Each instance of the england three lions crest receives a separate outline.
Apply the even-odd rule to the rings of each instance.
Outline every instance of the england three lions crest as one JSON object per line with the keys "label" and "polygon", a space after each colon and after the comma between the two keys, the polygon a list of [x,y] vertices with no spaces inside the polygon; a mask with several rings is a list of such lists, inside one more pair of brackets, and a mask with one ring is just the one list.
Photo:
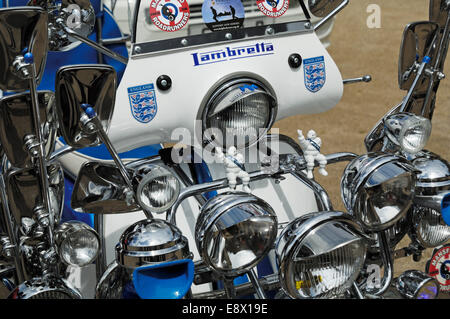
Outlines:
{"label": "england three lions crest", "polygon": [[138,121],[142,123],[147,123],[151,121],[156,115],[157,111],[157,106],[155,92],[153,84],[147,84],[128,88],[128,93],[132,116]]}
{"label": "england three lions crest", "polygon": [[305,85],[308,90],[315,93],[322,89],[326,81],[326,71],[324,57],[323,56],[319,57],[312,58],[303,60],[304,66],[304,71]]}

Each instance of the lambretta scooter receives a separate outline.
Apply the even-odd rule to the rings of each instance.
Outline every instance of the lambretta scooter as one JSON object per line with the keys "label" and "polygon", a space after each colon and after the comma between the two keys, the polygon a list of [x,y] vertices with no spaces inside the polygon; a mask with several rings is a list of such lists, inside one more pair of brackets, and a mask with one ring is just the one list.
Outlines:
{"label": "lambretta scooter", "polygon": [[[97,261],[97,272],[112,260],[97,285],[96,296],[100,298],[177,298],[181,297],[214,298],[253,294],[262,298],[275,291],[278,297],[307,298],[332,297],[376,297],[385,293],[392,283],[392,254],[389,240],[390,228],[409,215],[413,201],[416,208],[429,207],[438,220],[418,217],[419,223],[409,227],[411,233],[421,227],[421,235],[440,232],[448,241],[448,226],[441,224],[446,217],[445,177],[441,175],[439,189],[431,182],[435,194],[426,200],[414,193],[422,186],[417,163],[411,164],[412,154],[420,152],[427,137],[426,120],[402,109],[395,113],[397,122],[393,135],[386,124],[377,131],[383,152],[363,155],[341,153],[318,157],[321,141],[312,133],[299,136],[300,145],[285,137],[267,133],[275,120],[298,113],[324,111],[338,102],[342,93],[342,79],[336,66],[319,41],[309,20],[278,23],[268,26],[242,27],[239,7],[234,2],[236,18],[219,22],[202,16],[211,33],[164,40],[154,43],[138,37],[139,9],[136,14],[131,57],[117,91],[114,69],[106,66],[80,65],[60,68],[56,77],[56,111],[61,135],[72,150],[104,142],[116,165],[96,161],[83,164],[77,175],[71,202],[75,210],[96,215],[95,229],[99,232],[103,255]],[[56,244],[51,244],[53,224],[46,225],[48,233],[36,237],[42,211],[55,215],[57,205],[50,203],[43,209],[33,209],[35,224],[22,218],[21,232],[27,247],[12,256],[17,265],[23,252],[39,251],[40,264],[50,255],[69,265],[69,281],[62,278],[55,269],[49,269],[17,287],[10,296],[21,298],[79,296],[70,281],[76,278],[85,283],[96,276],[92,269],[74,267],[93,262],[99,250],[99,241],[92,230],[78,223],[64,223],[56,229]],[[448,17],[445,28],[434,28],[421,65],[416,62],[410,66],[416,80],[404,102],[409,103],[425,73],[434,84],[439,82],[448,41]],[[324,174],[323,157],[329,163],[352,159],[342,179],[343,199],[350,214],[334,211],[324,189],[308,176],[317,161]],[[436,297],[438,284],[421,272],[404,273],[396,282],[397,292],[408,298]],[[183,143],[189,147],[162,149],[158,155],[124,164],[116,153],[151,143],[181,140],[173,131],[183,127]],[[309,1],[311,12],[327,20],[345,6],[347,2]],[[386,267],[382,286],[371,290],[367,282],[366,263],[379,261]],[[179,3],[182,14],[177,24],[175,12],[150,15],[161,28],[180,28],[189,9]],[[22,71],[37,63],[31,59],[28,50],[16,69]],[[448,16],[447,2],[430,2],[439,15]],[[186,88],[192,75],[196,76],[195,90],[205,94],[197,97]],[[34,162],[45,168],[45,155],[40,151]],[[426,67],[437,54],[441,57],[435,69]],[[41,171],[38,175],[43,185],[52,175]],[[43,279],[58,278],[57,291]],[[22,188],[7,183],[5,188],[20,190],[9,194],[25,193]],[[6,226],[15,226],[10,213],[6,212]],[[310,16],[301,0],[297,9]],[[173,116],[168,107],[176,107],[181,116]],[[30,231],[25,235],[23,221],[30,222]],[[5,212],[11,201],[2,196]],[[244,192],[236,191],[237,183],[244,183]],[[140,73],[150,62],[151,68],[144,74]],[[152,215],[166,213],[165,220]],[[7,234],[18,237],[13,228]],[[245,161],[237,151],[246,153]]]}

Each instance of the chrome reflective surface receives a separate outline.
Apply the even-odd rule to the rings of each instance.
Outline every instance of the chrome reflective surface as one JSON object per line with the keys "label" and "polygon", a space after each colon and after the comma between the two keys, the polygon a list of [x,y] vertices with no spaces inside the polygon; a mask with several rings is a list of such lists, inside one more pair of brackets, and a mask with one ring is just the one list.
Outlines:
{"label": "chrome reflective surface", "polygon": [[96,292],[95,299],[119,299],[123,298],[123,293],[126,287],[132,280],[132,273],[125,268],[120,266],[117,261],[113,261],[107,268],[101,277],[96,287]]}
{"label": "chrome reflective surface", "polygon": [[438,296],[439,292],[439,283],[435,279],[420,271],[416,270],[408,270],[399,276],[396,283],[396,287],[399,293],[404,297],[410,299],[434,299]]}
{"label": "chrome reflective surface", "polygon": [[430,21],[435,22],[439,24],[441,28],[444,28],[448,18],[450,10],[450,5],[448,1],[449,0],[430,0]]}
{"label": "chrome reflective surface", "polygon": [[[139,206],[134,203],[129,203],[127,195],[127,187],[121,175],[119,170],[115,165],[111,164],[95,162],[87,162],[81,168],[74,185],[71,202],[71,206],[75,211],[96,214],[109,214],[133,212],[139,210]],[[128,173],[132,174],[131,169]]]}
{"label": "chrome reflective surface", "polygon": [[258,264],[273,246],[277,233],[277,218],[271,206],[261,199],[253,195],[242,192],[227,192],[218,195],[211,199],[203,206],[196,223],[195,232],[196,244],[203,261],[215,271],[226,277],[233,277],[246,272]]}
{"label": "chrome reflective surface", "polygon": [[402,153],[415,154],[423,149],[428,141],[431,131],[431,122],[429,119],[406,112],[402,112],[387,116],[383,120],[385,127],[385,132],[390,141],[395,145],[392,149],[385,144],[382,151],[386,151],[386,147],[391,152],[395,152],[395,149],[400,150]]}
{"label": "chrome reflective surface", "polygon": [[415,192],[415,176],[408,162],[405,158],[395,155],[380,153],[370,153],[361,156],[350,162],[344,171],[341,181],[341,195],[345,206],[350,214],[352,214],[363,226],[366,231],[379,231],[384,230],[392,226],[405,215],[412,203]]}
{"label": "chrome reflective surface", "polygon": [[292,221],[284,228],[277,240],[275,250],[279,267],[279,275],[281,286],[286,293],[292,298],[327,298],[340,296],[352,285],[359,273],[364,263],[367,245],[367,238],[363,234],[361,226],[348,214],[336,211],[320,212],[307,214]]}
{"label": "chrome reflective surface", "polygon": [[8,299],[81,299],[82,297],[79,291],[65,279],[57,277],[53,275],[47,275],[43,277],[34,278],[21,284],[10,293]]}
{"label": "chrome reflective surface", "polygon": [[39,6],[47,10],[48,16],[49,49],[52,51],[66,51],[74,48],[81,43],[80,42],[66,34],[63,29],[63,25],[66,26],[76,33],[86,37],[92,33],[95,23],[95,11],[89,0],[63,0],[59,2],[46,0],[30,0],[28,4],[30,6]]}
{"label": "chrome reflective surface", "polygon": [[411,238],[419,242],[424,247],[436,247],[445,244],[450,238],[450,226],[447,225],[443,219],[440,210],[436,210],[428,207],[419,206],[415,205],[413,209],[413,227],[410,234]]}
{"label": "chrome reflective surface", "polygon": [[[418,69],[418,64],[422,63],[424,57],[429,55],[433,62],[435,57],[430,53],[436,53],[431,51],[433,42],[438,33],[439,27],[436,23],[425,21],[415,22],[407,25],[404,31],[400,50],[399,61],[398,80],[400,89],[405,90],[409,90],[414,82],[416,75],[414,71]],[[416,93],[426,91],[428,88],[429,81],[424,77],[415,89]]]}
{"label": "chrome reflective surface", "polygon": [[183,236],[180,230],[175,226],[164,220],[158,219],[146,219],[133,224],[125,230],[121,236],[119,243],[116,247],[116,259],[117,263],[126,268],[134,268],[148,264],[191,258],[187,238]]}
{"label": "chrome reflective surface", "polygon": [[97,117],[106,133],[108,130],[114,107],[117,82],[115,69],[107,65],[93,65],[75,65],[62,67],[57,72],[55,86],[57,111],[61,133],[67,144],[75,148],[83,148],[98,145],[100,141],[96,134],[86,131],[80,122],[80,118],[82,114],[81,104],[87,103],[91,105],[97,113]]}
{"label": "chrome reflective surface", "polygon": [[325,17],[342,4],[345,0],[308,0],[308,4],[310,12],[315,16],[318,17]]}
{"label": "chrome reflective surface", "polygon": [[[271,90],[265,85],[259,81],[243,77],[227,81],[218,86],[208,100],[201,114],[203,135],[208,141],[219,147],[227,148],[233,145],[238,149],[249,146],[257,142],[272,126],[275,120],[277,112],[277,101]],[[230,141],[227,137],[228,133],[236,137],[237,141]]]}
{"label": "chrome reflective surface", "polygon": [[[25,145],[25,136],[34,135],[35,130],[33,117],[31,97],[29,93],[22,93],[8,96],[0,100],[0,141],[6,155],[12,166],[20,168],[31,167],[32,163],[30,153]],[[57,121],[55,108],[54,104],[55,100],[53,92],[49,91],[39,91],[38,96],[41,124],[45,146],[45,153],[47,157],[54,151],[57,132]]]}
{"label": "chrome reflective surface", "polygon": [[36,71],[36,81],[39,83],[44,71],[46,61],[48,41],[47,26],[47,12],[41,8],[37,7],[16,7],[14,8],[0,9],[0,90],[7,91],[21,91],[29,89],[28,79],[25,79],[13,70],[12,64],[18,56],[22,56],[25,48],[33,54]]}
{"label": "chrome reflective surface", "polygon": [[177,199],[180,192],[180,183],[177,178],[170,171],[163,167],[152,164],[148,164],[139,167],[134,171],[133,180],[133,184],[135,185],[135,189],[137,201],[141,207],[153,213],[162,213],[168,210],[174,203]]}
{"label": "chrome reflective surface", "polygon": [[[35,213],[36,209],[44,204],[42,203],[43,197],[38,174],[35,169],[15,169],[7,172],[5,180],[7,194],[9,201],[9,209],[18,226],[23,217],[34,219],[40,218]],[[62,213],[64,193],[64,175],[60,164],[53,164],[48,166],[47,170],[48,174],[49,190],[48,188],[52,213],[48,217],[53,219],[55,224],[59,222]]]}
{"label": "chrome reflective surface", "polygon": [[421,172],[417,174],[416,191],[419,195],[435,195],[444,191],[450,190],[450,164],[438,155],[428,151],[423,151],[416,155],[416,157],[411,162],[415,169]]}
{"label": "chrome reflective surface", "polygon": [[89,264],[95,260],[99,252],[100,246],[100,239],[98,234],[90,226],[85,223],[80,221],[72,220],[61,224],[57,227],[54,233],[55,238],[55,242],[58,248],[58,252],[62,261],[69,265],[77,266],[81,267]]}

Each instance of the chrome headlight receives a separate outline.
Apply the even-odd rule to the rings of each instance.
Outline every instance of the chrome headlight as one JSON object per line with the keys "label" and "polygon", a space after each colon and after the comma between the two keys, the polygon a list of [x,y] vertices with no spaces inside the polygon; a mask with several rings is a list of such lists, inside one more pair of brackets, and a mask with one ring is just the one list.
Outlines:
{"label": "chrome headlight", "polygon": [[378,153],[370,153],[360,156],[349,163],[344,172],[341,182],[341,193],[343,201],[349,213],[355,216],[367,231],[372,231],[374,232],[384,230],[392,226],[404,216],[412,204],[415,190],[415,176],[408,161],[402,157],[390,154]]}
{"label": "chrome headlight", "polygon": [[276,115],[277,107],[277,103],[275,98],[262,83],[252,79],[240,79],[227,82],[218,88],[208,101],[202,115],[202,122],[204,137],[217,146],[224,147],[235,146],[239,149],[255,143],[270,129],[274,122]]}
{"label": "chrome headlight", "polygon": [[391,142],[402,149],[405,153],[415,154],[423,149],[428,141],[431,133],[431,123],[429,119],[410,113],[405,112],[391,115],[384,119],[384,123],[386,130],[386,134]]}
{"label": "chrome headlight", "polygon": [[269,204],[254,195],[242,192],[231,192],[218,195],[210,200],[204,205],[196,223],[195,236],[198,250],[205,263],[218,273],[227,276],[236,276],[247,272],[261,261],[273,246],[277,233],[277,217]]}
{"label": "chrome headlight", "polygon": [[438,296],[439,290],[439,285],[437,281],[433,278],[420,271],[416,270],[409,270],[399,276],[396,283],[396,287],[400,294],[404,297],[410,299],[434,299]]}
{"label": "chrome headlight", "polygon": [[291,222],[282,232],[278,238],[276,245],[276,254],[279,267],[279,277],[282,288],[291,298],[329,298],[339,296],[349,289],[361,271],[365,260],[367,245],[366,240],[363,236],[361,227],[354,221],[350,215],[340,212],[321,212],[304,215]]}
{"label": "chrome headlight", "polygon": [[48,275],[43,277],[34,278],[21,284],[12,291],[8,298],[9,299],[81,299],[82,297],[79,291],[70,284],[67,280],[52,275]]}
{"label": "chrome headlight", "polygon": [[84,266],[93,262],[97,257],[100,247],[100,240],[98,235],[91,227],[84,223],[79,221],[69,221],[61,224],[55,231],[55,241],[58,247],[58,253],[64,263],[74,266]]}
{"label": "chrome headlight", "polygon": [[135,173],[134,178],[135,184],[137,184],[136,193],[137,201],[141,207],[153,213],[162,213],[169,209],[174,203],[178,197],[180,190],[180,184],[177,178],[168,170],[160,166],[149,164],[138,169]]}
{"label": "chrome headlight", "polygon": [[414,168],[418,170],[416,186],[416,197],[414,198],[413,219],[413,228],[410,235],[425,247],[435,247],[443,244],[450,239],[450,166],[448,162],[436,155],[430,152],[423,152],[412,161]]}
{"label": "chrome headlight", "polygon": [[116,259],[118,263],[126,268],[133,269],[140,266],[182,259],[186,259],[191,258],[188,242],[179,229],[174,225],[164,220],[158,219],[146,219],[135,223],[127,228],[121,236],[119,243],[116,247]]}

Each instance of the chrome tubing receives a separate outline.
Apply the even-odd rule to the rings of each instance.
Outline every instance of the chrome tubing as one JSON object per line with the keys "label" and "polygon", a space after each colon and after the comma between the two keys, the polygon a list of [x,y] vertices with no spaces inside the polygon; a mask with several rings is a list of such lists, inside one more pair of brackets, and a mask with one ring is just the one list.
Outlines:
{"label": "chrome tubing", "polygon": [[128,64],[128,59],[117,53],[103,46],[98,44],[97,42],[93,41],[86,37],[80,35],[75,32],[66,26],[63,23],[61,24],[65,32],[70,36],[92,47],[96,50],[120,62],[124,64]]}
{"label": "chrome tubing", "polygon": [[391,284],[393,277],[393,260],[390,249],[389,242],[387,236],[386,231],[376,233],[377,235],[380,247],[380,251],[383,263],[384,269],[384,273],[381,286],[378,290],[372,290],[366,291],[370,294],[376,296],[380,296],[387,291]]}
{"label": "chrome tubing", "polygon": [[345,7],[349,4],[349,0],[345,0],[342,4],[337,7],[325,17],[312,27],[315,29],[313,30],[316,31],[320,28],[336,15]]}
{"label": "chrome tubing", "polygon": [[[265,291],[269,291],[281,288],[278,277],[278,274],[272,274],[258,279],[261,289]],[[193,294],[193,299],[222,299],[227,297],[227,292],[223,289],[221,290],[216,290],[208,292],[196,294]],[[254,286],[251,282],[249,282],[235,286],[234,285],[234,290],[237,297],[245,295],[254,294],[256,293]]]}

